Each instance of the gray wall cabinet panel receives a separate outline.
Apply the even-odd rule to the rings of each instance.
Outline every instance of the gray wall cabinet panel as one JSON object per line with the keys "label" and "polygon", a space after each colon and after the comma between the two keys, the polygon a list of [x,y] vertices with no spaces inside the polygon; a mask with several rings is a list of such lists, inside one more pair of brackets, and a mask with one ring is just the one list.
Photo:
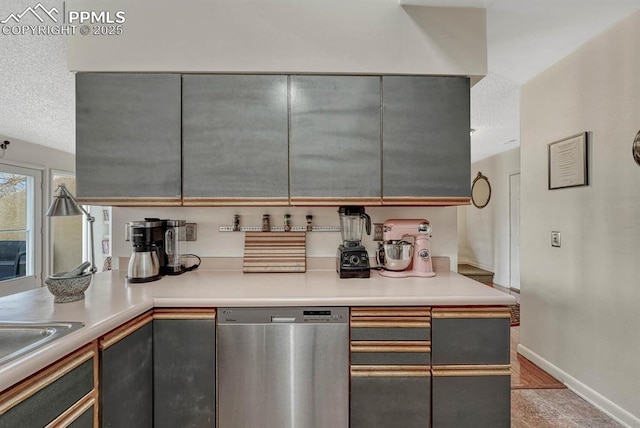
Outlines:
{"label": "gray wall cabinet panel", "polygon": [[183,185],[185,197],[288,197],[288,145],[287,76],[268,75],[258,76],[246,75],[184,75],[183,80],[183,148],[184,164]]}
{"label": "gray wall cabinet panel", "polygon": [[377,341],[401,340],[416,341],[426,341],[430,340],[430,328],[371,328],[367,327],[363,328],[357,327],[359,328],[351,328],[351,341],[364,341],[368,340]]}
{"label": "gray wall cabinet panel", "polygon": [[93,358],[82,364],[25,400],[13,407],[0,417],[0,428],[40,428],[48,424],[82,398],[93,389]]}
{"label": "gray wall cabinet panel", "polygon": [[380,158],[380,78],[373,76],[291,76],[290,158],[291,197],[381,197]]}
{"label": "gray wall cabinet panel", "polygon": [[156,428],[171,428],[180,426],[189,427],[215,427],[215,340],[215,320],[154,320],[154,419]]}
{"label": "gray wall cabinet panel", "polygon": [[433,422],[433,428],[510,428],[510,376],[465,376],[461,377],[449,376],[434,376],[432,380],[433,384],[433,400],[432,404]]}
{"label": "gray wall cabinet panel", "polygon": [[487,319],[445,319],[433,318],[432,323],[432,365],[478,364],[510,364],[510,322],[509,318]]}
{"label": "gray wall cabinet panel", "polygon": [[469,78],[458,77],[384,76],[382,80],[383,94],[383,196],[448,197],[470,197],[470,117]]}
{"label": "gray wall cabinet panel", "polygon": [[430,365],[430,353],[390,352],[351,352],[351,364],[354,365]]}
{"label": "gray wall cabinet panel", "polygon": [[105,428],[119,428],[124,427],[153,428],[153,346],[152,342],[153,338],[152,323],[148,323],[111,346],[101,352],[100,400],[101,426]]}
{"label": "gray wall cabinet panel", "polygon": [[350,428],[390,428],[394,427],[411,428],[422,428],[429,427],[430,421],[430,377],[351,377]]}
{"label": "gray wall cabinet panel", "polygon": [[153,74],[77,73],[76,78],[76,161],[77,193],[80,198],[101,197],[181,197],[181,120],[180,97],[181,91],[180,74]]}

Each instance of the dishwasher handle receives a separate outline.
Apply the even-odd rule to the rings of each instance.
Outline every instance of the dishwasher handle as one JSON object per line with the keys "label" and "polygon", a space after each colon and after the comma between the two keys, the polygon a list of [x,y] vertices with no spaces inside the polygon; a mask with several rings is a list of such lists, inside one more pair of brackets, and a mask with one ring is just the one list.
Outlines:
{"label": "dishwasher handle", "polygon": [[292,316],[271,316],[271,323],[295,323],[296,321],[296,317]]}

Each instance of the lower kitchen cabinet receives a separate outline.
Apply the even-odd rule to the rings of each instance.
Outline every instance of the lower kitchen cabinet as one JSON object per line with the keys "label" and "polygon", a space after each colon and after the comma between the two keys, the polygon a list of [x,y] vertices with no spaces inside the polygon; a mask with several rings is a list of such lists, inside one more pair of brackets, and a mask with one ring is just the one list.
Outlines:
{"label": "lower kitchen cabinet", "polygon": [[438,368],[434,367],[432,380],[433,386],[432,395],[433,428],[491,428],[510,427],[510,367],[470,366],[451,366]]}
{"label": "lower kitchen cabinet", "polygon": [[213,428],[216,422],[216,392],[216,339],[215,310],[165,309],[156,309],[154,313],[153,338],[154,392],[154,428],[166,428],[184,427]]}
{"label": "lower kitchen cabinet", "polygon": [[85,428],[97,426],[96,404],[97,390],[97,377],[96,373],[98,365],[96,344],[94,343],[82,348],[8,390],[0,394],[0,428],[16,428],[66,427]]}
{"label": "lower kitchen cabinet", "polygon": [[126,427],[147,428],[153,428],[153,345],[152,314],[149,312],[125,324],[102,337],[99,342],[100,350],[100,426],[106,428],[122,428]]}
{"label": "lower kitchen cabinet", "polygon": [[473,365],[488,364],[497,364],[508,365],[510,361],[510,311],[508,307],[495,307],[479,308],[456,307],[452,308],[434,308],[432,315],[432,365],[469,364]]}
{"label": "lower kitchen cabinet", "polygon": [[351,377],[350,428],[420,428],[429,427],[430,421],[431,393],[431,380],[428,366],[352,366]]}

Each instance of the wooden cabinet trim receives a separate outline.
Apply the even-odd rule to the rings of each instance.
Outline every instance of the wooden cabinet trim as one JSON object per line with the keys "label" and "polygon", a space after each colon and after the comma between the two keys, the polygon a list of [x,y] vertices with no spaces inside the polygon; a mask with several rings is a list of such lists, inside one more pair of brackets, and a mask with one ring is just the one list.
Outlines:
{"label": "wooden cabinet trim", "polygon": [[162,309],[154,309],[153,315],[153,319],[161,320],[164,319],[183,320],[210,319],[216,320],[216,309],[212,308],[164,308]]}
{"label": "wooden cabinet trim", "polygon": [[182,206],[182,200],[180,197],[172,198],[161,198],[149,197],[151,198],[141,197],[124,198],[116,197],[83,197],[77,199],[81,204],[94,205],[132,206]]}
{"label": "wooden cabinet trim", "polygon": [[463,307],[459,308],[434,308],[432,311],[432,318],[451,319],[460,319],[483,318],[487,319],[496,318],[510,318],[511,315],[509,307],[472,307],[466,308]]}
{"label": "wooden cabinet trim", "polygon": [[66,411],[47,425],[44,428],[65,428],[72,424],[76,420],[87,410],[94,406],[94,417],[93,415],[94,426],[98,426],[98,414],[97,410],[98,396],[98,391],[95,389],[88,394],[76,403]]}
{"label": "wooden cabinet trim", "polygon": [[0,416],[15,406],[62,377],[92,358],[94,358],[94,389],[97,387],[96,376],[97,353],[95,344],[91,343],[81,348],[32,376],[6,391],[0,394]]}
{"label": "wooden cabinet trim", "polygon": [[470,197],[387,197],[383,196],[382,201],[382,205],[389,206],[447,206],[470,205]]}
{"label": "wooden cabinet trim", "polygon": [[347,197],[338,198],[334,197],[290,197],[290,205],[297,206],[326,206],[349,205],[382,206],[382,199],[374,197],[372,198],[356,197],[351,198]]}
{"label": "wooden cabinet trim", "polygon": [[351,318],[352,320],[363,317],[430,317],[431,313],[431,307],[351,307]]}
{"label": "wooden cabinet trim", "polygon": [[153,320],[153,315],[152,311],[150,311],[130,321],[106,334],[99,340],[99,349],[104,350],[118,342]]}
{"label": "wooden cabinet trim", "polygon": [[351,319],[351,328],[430,328],[431,326],[430,318],[424,317],[364,317],[360,318]]}
{"label": "wooden cabinet trim", "polygon": [[381,352],[384,353],[388,352],[393,353],[431,353],[431,343],[427,341],[352,341],[350,347],[350,352],[375,353]]}
{"label": "wooden cabinet trim", "polygon": [[289,206],[289,198],[226,198],[196,197],[185,197],[183,200],[183,206]]}
{"label": "wooden cabinet trim", "polygon": [[435,377],[452,377],[475,376],[510,376],[510,365],[445,365],[441,366],[432,366],[432,375]]}
{"label": "wooden cabinet trim", "polygon": [[360,366],[352,366],[350,370],[351,372],[351,377],[431,377],[430,369],[428,365],[417,365],[413,366],[409,365],[405,366],[396,366],[390,365],[386,366],[382,365],[364,365]]}

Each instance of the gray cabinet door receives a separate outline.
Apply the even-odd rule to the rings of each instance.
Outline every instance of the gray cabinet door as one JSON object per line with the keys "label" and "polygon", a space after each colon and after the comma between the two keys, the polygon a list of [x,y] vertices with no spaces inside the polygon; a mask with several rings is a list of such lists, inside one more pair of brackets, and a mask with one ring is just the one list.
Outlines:
{"label": "gray cabinet door", "polygon": [[12,407],[0,416],[0,428],[40,428],[47,425],[81,399],[93,389],[94,385],[93,358],[86,361],[66,374],[35,393],[28,398]]}
{"label": "gray cabinet door", "polygon": [[105,428],[135,427],[140,428],[153,428],[153,363],[152,342],[153,338],[152,323],[149,322],[106,349],[101,350],[100,383],[99,403],[101,426]]}
{"label": "gray cabinet door", "polygon": [[76,172],[78,197],[85,201],[127,203],[132,198],[144,198],[148,204],[161,203],[180,203],[181,191],[181,142],[180,75],[169,74],[77,73],[76,78]]}
{"label": "gray cabinet door", "polygon": [[435,317],[432,321],[432,365],[508,365],[510,361],[510,318],[441,318]]}
{"label": "gray cabinet door", "polygon": [[384,76],[382,80],[383,108],[383,199],[398,197],[470,197],[470,123],[469,78],[459,77]]}
{"label": "gray cabinet door", "polygon": [[269,75],[184,75],[183,81],[183,188],[185,203],[208,202],[216,203],[215,199],[270,198],[288,204],[288,161],[287,76]]}
{"label": "gray cabinet door", "polygon": [[313,198],[358,198],[375,203],[380,203],[381,189],[380,92],[380,76],[291,76],[290,161],[292,203],[308,200],[313,203]]}
{"label": "gray cabinet door", "polygon": [[154,419],[156,428],[166,427],[171,428],[180,426],[189,427],[215,427],[216,386],[215,373],[216,364],[215,355],[215,320],[211,319],[182,320],[176,319],[155,319],[154,324]]}
{"label": "gray cabinet door", "polygon": [[433,416],[433,428],[510,428],[510,375],[485,375],[479,369],[479,375],[446,375],[446,371],[442,371],[445,375],[439,376],[434,368],[434,374],[432,378],[433,388],[432,412]]}
{"label": "gray cabinet door", "polygon": [[422,428],[430,426],[430,377],[351,377],[350,428]]}

